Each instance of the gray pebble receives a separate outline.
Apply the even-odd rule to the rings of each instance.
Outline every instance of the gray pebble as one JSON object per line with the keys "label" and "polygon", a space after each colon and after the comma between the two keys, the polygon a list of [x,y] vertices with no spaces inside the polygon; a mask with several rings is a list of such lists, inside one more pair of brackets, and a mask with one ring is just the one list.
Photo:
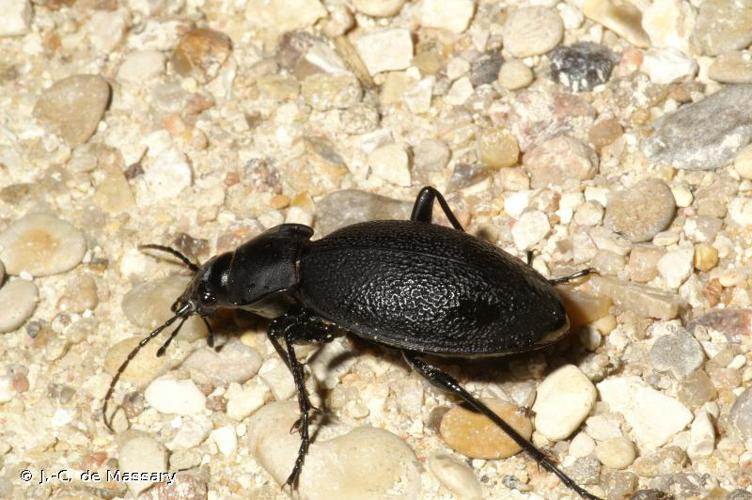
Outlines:
{"label": "gray pebble", "polygon": [[59,135],[72,147],[85,143],[95,132],[109,102],[111,90],[109,84],[101,77],[97,75],[74,75],[58,81],[43,92],[36,104],[34,114],[39,120],[50,125],[55,133]]}
{"label": "gray pebble", "polygon": [[729,418],[732,423],[739,433],[741,438],[745,440],[752,439],[752,388],[749,388],[739,395],[731,408]]}
{"label": "gray pebble", "polygon": [[617,57],[611,50],[604,46],[589,42],[580,42],[570,46],[557,48],[550,54],[552,79],[568,88],[574,92],[589,91],[599,85],[606,83],[610,76]]}
{"label": "gray pebble", "polygon": [[25,323],[27,319],[31,316],[36,307],[38,296],[37,288],[32,282],[18,279],[5,284],[0,290],[0,333],[7,333],[15,330]]}
{"label": "gray pebble", "polygon": [[687,105],[674,112],[664,115],[653,124],[655,133],[643,142],[642,149],[652,162],[671,165],[681,169],[694,170],[710,170],[718,168],[732,161],[737,152],[752,140],[752,113],[738,103],[752,102],[752,83],[729,86],[696,103]]}
{"label": "gray pebble", "polygon": [[349,189],[334,192],[327,195],[317,203],[316,223],[317,233],[323,236],[335,230],[348,225],[373,220],[403,220],[409,218],[413,204],[359,190]]}
{"label": "gray pebble", "polygon": [[525,57],[543,54],[551,50],[561,41],[564,31],[563,23],[560,16],[555,10],[544,7],[534,6],[536,7],[525,7],[512,11],[508,16],[503,28],[504,48],[516,57]]}
{"label": "gray pebble", "polygon": [[244,344],[237,339],[232,339],[223,345],[221,350],[217,351],[211,347],[206,346],[192,353],[182,365],[191,372],[191,378],[198,383],[207,383],[217,386],[223,386],[232,382],[243,383],[255,375],[258,371],[262,362],[261,356],[252,348]]}
{"label": "gray pebble", "polygon": [[[167,452],[159,442],[147,435],[138,435],[122,443],[119,450],[118,465],[121,471],[158,472],[167,472]],[[126,482],[134,496],[150,487],[155,482],[151,481],[145,481],[134,480]]]}
{"label": "gray pebble", "polygon": [[486,84],[490,84],[497,80],[503,59],[500,53],[495,51],[490,51],[482,54],[471,63],[469,76],[471,84],[475,87]]}
{"label": "gray pebble", "polygon": [[741,489],[737,489],[732,491],[727,495],[726,500],[752,500],[752,493]]}
{"label": "gray pebble", "polygon": [[605,221],[606,225],[614,231],[624,236],[633,242],[643,242],[649,240],[658,233],[668,228],[674,217],[676,207],[674,197],[668,185],[662,180],[654,178],[643,180],[628,188],[611,194],[607,205]]}
{"label": "gray pebble", "polygon": [[577,483],[583,485],[593,485],[599,483],[601,464],[598,459],[592,456],[579,458],[571,465],[564,469],[567,474]]}
{"label": "gray pebble", "polygon": [[699,368],[702,364],[704,360],[704,353],[698,341],[686,332],[682,332],[675,334],[664,335],[655,340],[650,353],[651,361],[655,369],[661,371],[669,371],[678,380],[682,380]]}
{"label": "gray pebble", "polygon": [[692,41],[707,55],[717,55],[727,51],[746,48],[752,41],[752,0],[704,0],[700,6],[692,35]]}

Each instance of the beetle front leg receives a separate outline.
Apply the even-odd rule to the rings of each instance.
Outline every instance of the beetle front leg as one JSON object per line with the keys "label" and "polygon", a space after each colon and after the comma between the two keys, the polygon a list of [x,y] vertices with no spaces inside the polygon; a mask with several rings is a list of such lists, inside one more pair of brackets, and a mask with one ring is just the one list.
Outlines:
{"label": "beetle front leg", "polygon": [[448,220],[456,230],[465,232],[464,230],[456,217],[452,212],[448,204],[442,194],[436,189],[430,186],[422,188],[416,199],[411,215],[410,220],[413,221],[432,223],[433,202],[437,200],[439,204]]}
{"label": "beetle front leg", "polygon": [[554,474],[568,487],[584,498],[590,500],[601,500],[596,496],[591,494],[582,488],[572,479],[562,471],[543,453],[521,435],[505,421],[484,404],[469,393],[452,377],[438,368],[424,361],[415,353],[403,350],[403,357],[412,368],[434,385],[457,396],[474,410],[490,419],[499,427],[529,455],[540,465]]}

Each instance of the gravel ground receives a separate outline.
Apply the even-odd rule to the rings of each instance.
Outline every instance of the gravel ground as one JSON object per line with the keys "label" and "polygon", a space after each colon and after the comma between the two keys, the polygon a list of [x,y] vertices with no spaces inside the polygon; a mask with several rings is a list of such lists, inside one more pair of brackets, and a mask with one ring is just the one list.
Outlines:
{"label": "gravel ground", "polygon": [[[533,250],[535,269],[551,277],[592,266],[598,274],[562,291],[572,322],[572,335],[546,352],[487,361],[446,361],[441,365],[560,464],[578,483],[602,498],[752,498],[752,320],[749,266],[752,248],[752,3],[748,0],[529,0],[179,0],[0,0],[0,472],[0,498],[268,499],[288,496],[281,488],[294,460],[299,436],[288,431],[297,417],[292,379],[265,336],[267,323],[246,313],[220,314],[211,320],[222,350],[206,347],[207,326],[198,318],[188,321],[163,357],[155,356],[165,336],[142,349],[114,388],[111,434],[102,421],[103,398],[122,361],[149,331],[169,318],[171,305],[191,276],[178,262],[137,249],[143,243],[170,245],[201,262],[285,221],[312,225],[318,237],[356,221],[407,218],[421,185],[439,187],[468,231],[521,258]],[[343,335],[324,347],[300,346],[298,356],[306,358],[313,403],[324,409],[300,483],[301,498],[572,498],[574,494],[517,449],[503,433],[409,371],[397,353]]]}

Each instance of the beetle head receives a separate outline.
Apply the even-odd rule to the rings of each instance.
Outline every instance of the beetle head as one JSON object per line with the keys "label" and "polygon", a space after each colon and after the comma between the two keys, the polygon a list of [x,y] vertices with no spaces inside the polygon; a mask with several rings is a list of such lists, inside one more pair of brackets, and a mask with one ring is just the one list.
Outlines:
{"label": "beetle head", "polygon": [[209,260],[197,269],[193,278],[183,293],[173,304],[171,308],[176,315],[180,309],[187,308],[193,313],[203,316],[211,315],[216,309],[227,302],[227,285],[232,253],[224,253]]}

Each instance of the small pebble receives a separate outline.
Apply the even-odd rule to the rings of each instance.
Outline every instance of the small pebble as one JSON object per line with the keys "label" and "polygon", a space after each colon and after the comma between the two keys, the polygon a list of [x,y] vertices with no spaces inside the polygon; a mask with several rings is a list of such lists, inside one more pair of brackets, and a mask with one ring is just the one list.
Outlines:
{"label": "small pebble", "polygon": [[9,274],[16,275],[25,272],[35,276],[45,276],[65,272],[77,266],[83,258],[86,250],[86,242],[82,232],[66,221],[62,220],[50,213],[29,214],[14,222],[0,234],[0,258]]}
{"label": "small pebble", "polygon": [[230,384],[225,394],[227,401],[226,413],[229,417],[239,421],[244,419],[262,407],[266,401],[269,393],[269,388],[263,382],[254,381],[243,387],[237,384]]}
{"label": "small pebble", "polygon": [[482,85],[491,84],[497,80],[503,60],[501,54],[497,51],[487,51],[472,61],[469,72],[470,83],[475,87]]}
{"label": "small pebble", "polygon": [[403,70],[409,67],[413,56],[413,43],[411,34],[408,29],[396,28],[372,32],[359,37],[353,42],[360,57],[372,76],[385,71],[396,71]]}
{"label": "small pebble", "polygon": [[589,91],[599,85],[606,83],[610,77],[614,64],[615,57],[612,51],[603,46],[589,42],[579,42],[570,46],[557,48],[550,54],[552,79],[568,88],[574,92]]}
{"label": "small pebble", "polygon": [[432,184],[430,181],[433,175],[441,174],[447,166],[451,155],[451,151],[447,145],[441,141],[433,139],[424,139],[418,145],[413,148],[413,174],[418,178],[421,183]]}
{"label": "small pebble", "polygon": [[[125,441],[119,448],[118,459],[118,470],[146,473],[160,473],[167,472],[167,452],[159,442],[147,435],[137,435]],[[137,496],[143,491],[147,489],[155,483],[155,481],[136,479],[125,482],[133,495]]]}
{"label": "small pebble", "polygon": [[705,359],[704,352],[698,341],[692,336],[686,332],[682,332],[675,334],[662,335],[655,341],[651,349],[650,354],[651,363],[656,370],[661,371],[669,371],[678,380],[683,380],[696,370],[701,367]]}
{"label": "small pebble", "polygon": [[0,0],[0,10],[3,14],[0,18],[0,38],[13,36],[24,35],[29,31],[33,14],[31,2],[27,0]]}
{"label": "small pebble", "polygon": [[564,472],[572,478],[577,484],[584,485],[594,485],[598,484],[601,470],[601,463],[594,457],[590,456],[588,457],[578,458],[570,465],[564,468]]}
{"label": "small pebble", "polygon": [[614,231],[624,236],[633,242],[639,242],[648,241],[659,232],[667,228],[673,220],[675,212],[675,200],[669,186],[661,180],[656,178],[650,178],[641,181],[628,188],[611,194],[606,209],[605,224]]}
{"label": "small pebble", "polygon": [[671,47],[688,54],[690,53],[689,37],[694,26],[696,13],[691,5],[680,0],[657,0],[643,9],[642,26],[649,37],[653,47]]}
{"label": "small pebble", "polygon": [[373,175],[379,178],[396,185],[408,187],[412,182],[409,166],[409,156],[401,144],[393,143],[379,147],[369,155],[368,160]]}
{"label": "small pebble", "polygon": [[172,201],[193,183],[193,172],[188,159],[185,154],[175,147],[169,147],[153,157],[149,157],[143,166],[144,174],[138,177],[137,192],[137,197],[139,204],[145,205]]}
{"label": "small pebble", "polygon": [[724,83],[752,83],[752,54],[747,51],[733,51],[718,55],[708,69],[708,77],[716,81]]}
{"label": "small pebble", "polygon": [[352,74],[346,74],[332,75],[317,73],[306,78],[303,82],[301,88],[301,93],[305,101],[315,109],[322,111],[334,109],[346,109],[351,107],[361,101],[363,91],[359,82]]}
{"label": "small pebble", "polygon": [[464,463],[448,455],[442,454],[435,454],[430,457],[428,461],[428,468],[444,487],[459,497],[470,499],[482,499],[482,490],[481,485],[471,467]]}
{"label": "small pebble", "polygon": [[[152,330],[173,316],[171,306],[178,297],[182,295],[191,278],[186,276],[172,275],[137,285],[123,297],[122,308],[125,315],[134,325],[141,327],[145,330]],[[179,338],[188,341],[206,337],[208,331],[204,322],[197,316],[193,316],[186,321],[181,329]]]}
{"label": "small pebble", "polygon": [[581,326],[591,324],[597,320],[607,315],[613,303],[610,297],[606,296],[594,295],[579,289],[569,289],[561,287],[559,291],[570,321],[570,329],[574,330]]}
{"label": "small pebble", "polygon": [[693,43],[700,48],[705,55],[716,55],[733,50],[747,48],[752,42],[752,2],[748,0],[705,0],[700,4],[692,36]]}
{"label": "small pebble", "polygon": [[514,224],[512,228],[512,236],[516,247],[520,250],[527,250],[543,239],[549,232],[551,228],[548,218],[542,211],[536,210],[523,213],[519,219]]}
{"label": "small pebble", "polygon": [[603,207],[597,202],[588,201],[582,204],[577,207],[573,218],[576,223],[583,226],[595,226],[600,224],[603,219],[605,211]]}
{"label": "small pebble", "polygon": [[667,164],[677,168],[689,170],[714,170],[730,162],[738,152],[752,140],[752,117],[744,113],[738,113],[738,103],[752,100],[752,85],[748,84],[728,85],[721,90],[695,103],[684,105],[676,111],[665,114],[653,123],[654,134],[643,141],[642,150],[653,163]]}
{"label": "small pebble", "polygon": [[687,449],[687,454],[691,459],[695,460],[702,457],[707,457],[711,455],[715,448],[715,443],[716,437],[714,425],[707,411],[701,410],[692,423],[690,431],[689,443]]}
{"label": "small pebble", "polygon": [[752,388],[748,388],[739,395],[738,395],[731,408],[729,415],[729,420],[737,431],[740,438],[744,440],[752,439]]}
{"label": "small pebble", "polygon": [[[139,495],[139,500],[203,500],[208,498],[208,488],[206,479],[197,474],[178,472],[171,484],[168,482],[160,482],[153,487]],[[177,470],[190,469],[196,466],[182,467],[174,466],[172,462],[174,455],[170,457],[170,466],[172,470]]]}
{"label": "small pebble", "polygon": [[89,20],[86,27],[89,33],[89,39],[93,47],[99,52],[103,54],[107,54],[111,52],[121,43],[126,32],[130,24],[130,13],[125,9],[118,9],[109,11],[99,10],[95,11]]}
{"label": "small pebble", "polygon": [[695,247],[693,264],[696,269],[702,272],[708,272],[715,268],[719,261],[719,257],[718,250],[714,247],[706,243],[701,243]]}
{"label": "small pebble", "polygon": [[607,440],[600,443],[596,446],[595,452],[596,456],[601,463],[607,467],[614,469],[623,469],[632,464],[636,457],[636,452],[633,444],[629,439],[622,437]]}
{"label": "small pebble", "polygon": [[544,54],[556,47],[563,38],[564,28],[561,18],[556,11],[545,7],[524,7],[514,10],[509,14],[503,27],[504,48],[515,57],[521,58]]}
{"label": "small pebble", "polygon": [[656,449],[670,440],[674,435],[683,430],[693,419],[692,413],[677,400],[658,391],[649,386],[638,377],[632,376],[612,376],[601,382],[597,386],[601,399],[608,404],[611,410],[622,414],[632,429],[632,434],[636,439],[640,448]]}
{"label": "small pebble", "polygon": [[149,384],[145,391],[144,396],[149,405],[161,413],[181,415],[190,415],[198,413],[205,409],[206,398],[192,380],[178,380],[165,376],[156,379]]}
{"label": "small pebble", "polygon": [[87,310],[93,311],[96,307],[98,303],[97,287],[94,279],[91,275],[85,274],[75,278],[67,285],[64,293],[58,303],[58,307],[62,311],[73,313],[82,313]]}
{"label": "small pebble", "polygon": [[498,169],[512,166],[517,163],[520,154],[519,147],[515,138],[510,132],[504,129],[495,127],[491,127],[482,130],[478,138],[478,152],[480,160],[487,166],[491,168]]}
{"label": "small pebble", "polygon": [[237,435],[234,426],[230,425],[227,425],[214,430],[210,434],[210,438],[217,446],[220,452],[225,456],[232,456],[236,451],[238,443]]}
{"label": "small pebble", "polygon": [[653,83],[662,84],[667,84],[685,80],[695,75],[698,70],[698,65],[695,60],[676,49],[670,48],[663,49],[652,49],[645,52],[643,58],[641,70],[648,75]]}
{"label": "small pebble", "polygon": [[619,35],[635,46],[640,47],[650,47],[650,39],[643,29],[642,24],[642,15],[640,9],[632,3],[615,0],[585,0],[583,7],[583,12],[585,16],[593,20]]}
{"label": "small pebble", "polygon": [[142,51],[135,51],[128,54],[118,69],[117,76],[118,81],[134,84],[142,84],[164,73],[165,65],[165,57],[160,51],[152,50],[144,50]]}
{"label": "small pebble", "polygon": [[[387,431],[373,427],[360,427],[327,442],[319,438],[310,447],[298,486],[301,496],[313,500],[326,500],[334,498],[361,498],[365,491],[371,498],[421,498],[420,467],[412,450],[401,438]],[[244,440],[250,452],[278,484],[283,484],[293,467],[300,443],[299,433],[290,433],[290,428],[298,417],[296,401],[270,403],[254,414],[248,421],[248,431]]]}
{"label": "small pebble", "polygon": [[451,86],[444,99],[446,103],[455,106],[461,106],[473,95],[474,89],[469,77],[462,77],[455,81]]}
{"label": "small pebble", "polygon": [[623,135],[623,128],[618,120],[612,118],[610,119],[604,119],[597,122],[590,128],[588,136],[589,140],[595,147],[600,149],[613,143]]}
{"label": "small pebble", "polygon": [[679,248],[668,252],[660,258],[657,264],[658,271],[665,281],[669,288],[676,289],[687,280],[692,273],[694,265],[694,248],[691,246],[683,246]]}
{"label": "small pebble", "polygon": [[752,143],[739,151],[734,160],[734,169],[745,179],[752,180]]}
{"label": "small pebble", "polygon": [[272,357],[265,360],[259,370],[258,374],[260,378],[271,390],[274,397],[277,401],[283,401],[291,397],[296,391],[294,381],[286,365],[278,357]]}
{"label": "small pebble", "polygon": [[390,17],[398,14],[405,2],[405,0],[353,0],[353,5],[356,10],[366,15],[374,17]]}
{"label": "small pebble", "polygon": [[523,164],[531,177],[531,187],[538,188],[552,186],[579,185],[581,181],[593,178],[598,170],[598,157],[595,151],[579,140],[566,135],[559,135],[540,144],[525,155]]}
{"label": "small pebble", "polygon": [[596,444],[594,440],[585,432],[578,432],[571,441],[568,452],[572,457],[581,458],[590,455],[594,452]]}
{"label": "small pebble", "polygon": [[75,75],[57,81],[50,87],[45,89],[35,105],[34,112],[35,117],[50,126],[53,132],[61,136],[72,148],[84,143],[95,133],[111,97],[111,89],[105,79],[97,75]]}
{"label": "small pebble", "polygon": [[313,26],[316,21],[327,15],[327,10],[319,0],[249,0],[246,4],[246,13],[245,17],[253,26],[268,30],[272,30],[277,33],[284,33],[307,28]]}
{"label": "small pebble", "polygon": [[12,400],[16,396],[17,392],[13,385],[13,377],[9,375],[0,376],[0,404],[8,402]]}
{"label": "small pebble", "polygon": [[33,282],[19,279],[6,282],[0,289],[0,333],[12,332],[20,327],[30,318],[36,307],[38,298],[38,291],[36,286]]}
{"label": "small pebble", "polygon": [[236,339],[229,339],[219,351],[207,346],[193,352],[185,361],[182,366],[190,371],[192,380],[201,384],[206,383],[216,386],[224,386],[232,382],[243,383],[257,374],[263,360],[257,351]]}
{"label": "small pebble", "polygon": [[423,0],[421,9],[419,15],[421,25],[428,28],[432,28],[443,29],[453,33],[461,33],[466,30],[475,10],[475,6],[473,0]]}
{"label": "small pebble", "polygon": [[536,400],[532,410],[536,413],[535,422],[536,430],[551,440],[562,440],[570,436],[588,416],[594,406],[597,395],[595,387],[581,371],[575,365],[565,365],[548,375],[538,388]]}
{"label": "small pebble", "polygon": [[516,59],[512,59],[503,63],[498,74],[498,81],[500,85],[509,90],[518,90],[528,86],[534,81],[534,75],[532,70],[522,62]]}
{"label": "small pebble", "polygon": [[[442,418],[439,430],[440,436],[447,445],[456,451],[471,458],[494,459],[509,457],[519,452],[521,448],[488,418],[459,406],[454,406]],[[508,423],[524,437],[528,440],[532,434],[532,423],[515,405],[498,399],[484,399],[483,401],[493,411]]]}

